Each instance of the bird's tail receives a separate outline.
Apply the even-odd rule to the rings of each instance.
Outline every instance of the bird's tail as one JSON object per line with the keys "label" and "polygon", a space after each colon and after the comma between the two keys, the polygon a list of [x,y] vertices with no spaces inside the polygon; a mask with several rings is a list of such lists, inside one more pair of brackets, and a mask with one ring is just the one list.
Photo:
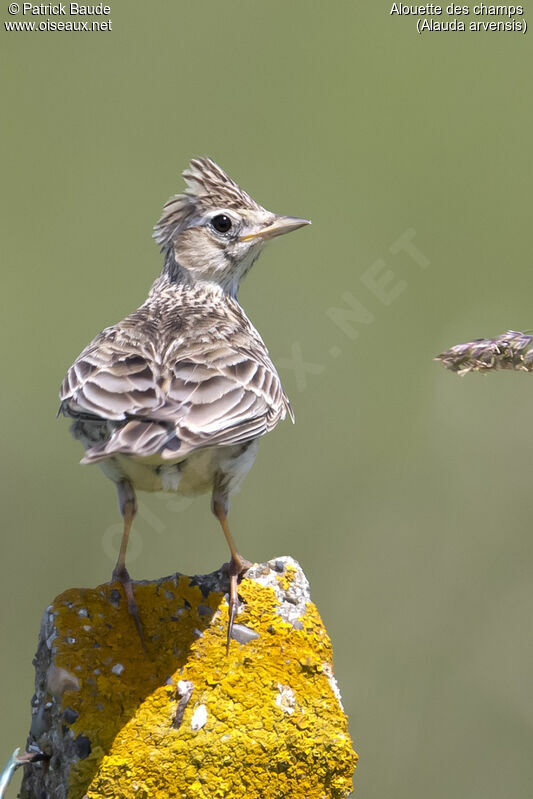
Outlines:
{"label": "bird's tail", "polygon": [[165,425],[155,422],[131,420],[122,426],[116,428],[108,439],[87,450],[81,464],[90,464],[97,463],[118,454],[123,454],[140,457],[148,457],[159,453],[166,458],[171,457],[172,453],[178,454],[181,444],[174,431]]}

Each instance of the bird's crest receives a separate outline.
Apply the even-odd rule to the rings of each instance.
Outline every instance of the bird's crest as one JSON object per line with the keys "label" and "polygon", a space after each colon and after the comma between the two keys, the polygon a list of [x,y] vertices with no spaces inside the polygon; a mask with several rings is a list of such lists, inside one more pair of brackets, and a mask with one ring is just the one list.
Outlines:
{"label": "bird's crest", "polygon": [[260,210],[260,206],[242,189],[213,161],[208,156],[191,159],[189,166],[182,174],[187,186],[184,193],[172,196],[164,206],[162,216],[154,228],[154,238],[164,249],[168,247],[176,234],[193,215],[217,208]]}

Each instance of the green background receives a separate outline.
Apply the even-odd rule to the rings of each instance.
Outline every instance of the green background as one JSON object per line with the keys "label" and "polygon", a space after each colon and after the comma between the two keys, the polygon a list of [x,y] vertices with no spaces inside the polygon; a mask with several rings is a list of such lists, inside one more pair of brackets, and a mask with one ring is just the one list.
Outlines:
{"label": "green background", "polygon": [[[112,32],[90,33],[1,33],[3,285],[2,488],[0,758],[26,740],[33,677],[32,661],[42,609],[64,588],[108,580],[118,544],[115,490],[97,468],[76,466],[82,453],[65,420],[55,421],[58,385],[72,360],[93,335],[140,304],[161,265],[150,234],[164,201],[183,185],[179,174],[193,154],[210,154],[266,208],[313,219],[313,226],[271,244],[244,284],[239,298],[270,348],[294,407],[298,424],[283,424],[262,442],[256,464],[232,506],[232,529],[243,554],[258,561],[289,553],[301,561],[334,644],[336,670],[360,760],[355,785],[359,799],[530,796],[533,735],[532,438],[533,377],[507,373],[458,379],[431,359],[457,341],[533,326],[531,250],[531,33],[416,33],[414,17],[389,16],[390,4],[379,2],[249,1],[132,3],[112,2]],[[211,571],[226,559],[226,548],[205,496],[190,502],[143,494],[129,566],[136,578]],[[363,277],[379,258],[406,289],[388,306],[370,291]],[[351,339],[327,314],[330,307],[346,307],[346,294],[364,306],[366,320],[353,323]],[[412,229],[416,246],[431,263],[424,269],[406,252],[390,252],[398,238]],[[298,351],[314,371],[297,372],[289,363]]]}

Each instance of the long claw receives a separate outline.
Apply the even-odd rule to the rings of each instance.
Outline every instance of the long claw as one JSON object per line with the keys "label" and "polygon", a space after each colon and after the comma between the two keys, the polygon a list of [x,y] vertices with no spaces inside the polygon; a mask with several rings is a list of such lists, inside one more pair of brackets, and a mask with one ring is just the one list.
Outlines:
{"label": "long claw", "polygon": [[239,555],[238,560],[233,557],[228,566],[230,581],[230,585],[228,605],[229,605],[229,616],[226,647],[226,655],[229,655],[230,643],[236,614],[239,606],[238,587],[239,578],[246,570],[252,566],[252,563]]}
{"label": "long claw", "polygon": [[125,568],[121,569],[115,568],[112,575],[112,582],[118,581],[122,584],[127,602],[128,610],[134,621],[141,643],[144,652],[147,653],[143,629],[139,618],[138,607],[134,594],[132,583],[128,572]]}
{"label": "long claw", "polygon": [[230,577],[229,606],[229,616],[226,647],[226,655],[229,656],[230,643],[233,629],[234,621],[238,607],[238,574],[231,574]]}
{"label": "long claw", "polygon": [[229,502],[227,494],[217,494],[217,485],[215,485],[212,502],[212,509],[219,521],[231,553],[231,559],[227,567],[228,574],[230,579],[229,603],[229,617],[226,647],[226,655],[229,655],[229,651],[235,617],[237,612],[239,602],[238,597],[238,579],[246,570],[252,566],[252,563],[240,555],[236,547],[230,532],[227,519],[227,514]]}

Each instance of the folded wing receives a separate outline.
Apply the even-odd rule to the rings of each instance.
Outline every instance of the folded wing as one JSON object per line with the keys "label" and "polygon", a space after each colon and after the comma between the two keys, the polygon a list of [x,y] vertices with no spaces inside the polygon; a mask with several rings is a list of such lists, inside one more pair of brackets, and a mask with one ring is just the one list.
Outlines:
{"label": "folded wing", "polygon": [[137,341],[124,340],[108,328],[84,350],[67,373],[60,392],[63,412],[76,419],[92,419],[101,427],[106,421],[108,434],[86,452],[84,462],[95,462],[120,453],[141,457],[159,456],[163,460],[179,460],[195,449],[208,446],[242,444],[269,431],[291,410],[277,374],[265,349],[252,342],[252,347],[234,346],[213,336],[185,346],[177,342],[162,358],[153,347],[140,347]]}

